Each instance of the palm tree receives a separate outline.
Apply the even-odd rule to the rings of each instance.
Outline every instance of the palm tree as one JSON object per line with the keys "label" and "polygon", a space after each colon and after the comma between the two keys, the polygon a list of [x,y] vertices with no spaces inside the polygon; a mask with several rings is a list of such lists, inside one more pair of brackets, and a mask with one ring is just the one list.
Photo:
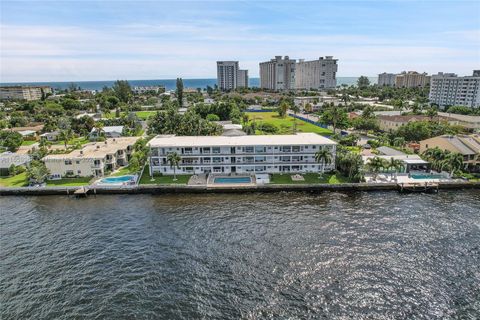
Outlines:
{"label": "palm tree", "polygon": [[317,163],[321,163],[321,173],[323,176],[324,172],[324,166],[330,164],[332,160],[332,156],[330,152],[326,149],[321,149],[315,153],[315,160]]}
{"label": "palm tree", "polygon": [[67,130],[62,130],[60,134],[61,139],[64,140],[65,149],[67,149],[69,140],[72,139],[73,135],[73,133],[72,129],[65,129]]}
{"label": "palm tree", "polygon": [[245,113],[243,113],[242,116],[242,121],[244,126],[246,126],[248,124],[249,120],[249,115]]}
{"label": "palm tree", "polygon": [[[395,159],[392,156],[388,164],[388,168],[394,169],[395,177],[395,179],[397,179],[397,175],[398,171],[402,169],[403,167],[403,163],[401,160]],[[393,174],[392,175],[393,177]]]}
{"label": "palm tree", "polygon": [[385,160],[381,158],[377,157],[373,157],[375,158],[370,158],[368,161],[367,166],[371,171],[373,174],[373,180],[376,180],[377,177],[379,172],[384,168],[386,167]]}
{"label": "palm tree", "polygon": [[173,181],[176,181],[176,168],[179,168],[179,164],[181,160],[181,157],[175,152],[171,153],[169,153],[167,157],[167,161],[169,164],[171,169],[172,167],[174,171],[174,177]]}
{"label": "palm tree", "polygon": [[405,143],[405,139],[402,137],[395,137],[393,141],[393,145],[396,147],[403,147],[403,146]]}
{"label": "palm tree", "polygon": [[103,128],[104,126],[102,122],[97,121],[96,123],[95,121],[94,127],[96,134],[97,140],[104,132]]}
{"label": "palm tree", "polygon": [[455,171],[462,169],[463,165],[463,155],[459,153],[455,152],[454,152],[447,154],[444,161],[445,167],[446,167],[450,169],[450,177],[452,177]]}

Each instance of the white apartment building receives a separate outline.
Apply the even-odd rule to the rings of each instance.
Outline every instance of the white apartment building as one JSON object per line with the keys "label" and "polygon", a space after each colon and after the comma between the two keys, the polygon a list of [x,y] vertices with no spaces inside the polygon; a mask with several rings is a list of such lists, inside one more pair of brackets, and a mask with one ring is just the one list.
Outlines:
{"label": "white apartment building", "polygon": [[224,91],[227,90],[233,90],[237,88],[244,87],[248,87],[248,70],[239,70],[239,61],[217,61],[217,84],[220,90]]}
{"label": "white apartment building", "polygon": [[[150,174],[161,173],[169,176],[175,172],[168,162],[167,157],[169,153],[176,152],[181,158],[179,166],[176,170],[176,174],[202,174],[217,173],[228,174],[232,173],[245,174],[255,173],[320,172],[322,168],[326,171],[334,169],[336,150],[336,142],[314,133],[300,133],[293,135],[209,136],[188,136],[158,135],[149,142],[150,152]],[[332,153],[332,161],[326,165],[315,162],[315,152],[325,148]]]}
{"label": "white apartment building", "polygon": [[217,85],[220,90],[232,90],[237,88],[238,75],[239,65],[239,61],[217,61]]}
{"label": "white apartment building", "polygon": [[447,106],[453,106],[455,105],[475,108],[480,107],[480,70],[474,70],[473,75],[469,76],[459,77],[455,74],[451,73],[439,73],[436,75],[432,75],[430,88],[429,99],[431,103],[434,103],[442,107]]}
{"label": "white apartment building", "polygon": [[313,89],[331,89],[336,87],[336,73],[338,70],[337,60],[330,56],[325,57],[321,57],[317,60],[305,61],[301,58],[295,67],[295,89],[304,89],[308,90]]}
{"label": "white apartment building", "polygon": [[248,70],[240,70],[239,68],[237,75],[237,88],[248,88],[249,84]]}
{"label": "white apartment building", "polygon": [[295,89],[295,74],[296,60],[290,59],[286,55],[282,60],[281,56],[277,56],[269,61],[260,63],[260,86],[262,89],[266,89],[278,91],[283,90],[290,90]]}
{"label": "white apartment building", "polygon": [[48,86],[0,86],[0,100],[26,100],[28,101],[39,100],[47,94],[52,94],[52,89]]}
{"label": "white apartment building", "polygon": [[79,150],[75,150],[67,154],[54,154],[48,155],[42,159],[50,172],[49,178],[54,179],[64,177],[86,177],[103,176],[108,171],[113,171],[119,167],[128,165],[134,144],[140,137],[123,137],[119,138],[108,139],[103,142],[89,143]]}
{"label": "white apartment building", "polygon": [[430,82],[430,76],[427,75],[427,73],[419,73],[415,71],[404,71],[401,73],[396,75],[395,80],[395,86],[399,88],[408,88],[423,87],[429,84]]}
{"label": "white apartment building", "polygon": [[395,86],[395,82],[396,74],[383,72],[385,73],[378,74],[378,83],[377,81],[378,86],[391,86],[391,87]]}

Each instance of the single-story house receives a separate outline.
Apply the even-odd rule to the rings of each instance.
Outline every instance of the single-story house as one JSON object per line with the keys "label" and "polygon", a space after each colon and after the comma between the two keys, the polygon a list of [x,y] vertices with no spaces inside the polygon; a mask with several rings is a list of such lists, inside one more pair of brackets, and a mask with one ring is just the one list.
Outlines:
{"label": "single-story house", "polygon": [[50,132],[44,133],[40,135],[40,138],[45,140],[48,141],[57,141],[59,139],[60,133],[59,131],[54,131]]}
{"label": "single-story house", "polygon": [[404,168],[399,172],[404,172],[408,173],[412,171],[430,171],[430,163],[422,159],[417,155],[413,155],[403,154],[401,155],[376,155],[362,156],[362,159],[365,164],[370,160],[368,159],[378,157],[388,161],[392,158],[396,160],[400,160],[403,164]]}
{"label": "single-story house", "polygon": [[20,133],[24,138],[24,139],[31,140],[36,140],[38,136],[43,129],[44,125],[40,123],[34,123],[29,126],[23,127],[16,127],[4,129],[2,130],[6,130]]}
{"label": "single-story house", "polygon": [[11,152],[4,152],[0,154],[0,176],[8,176],[9,174],[9,169],[12,164],[16,165],[14,166],[27,165],[31,160],[31,159],[30,155],[13,153]]}
{"label": "single-story house", "polygon": [[[102,130],[106,138],[116,138],[121,137],[124,129],[124,126],[104,126]],[[92,128],[90,135],[91,138],[95,138],[98,137],[97,129],[96,128]]]}

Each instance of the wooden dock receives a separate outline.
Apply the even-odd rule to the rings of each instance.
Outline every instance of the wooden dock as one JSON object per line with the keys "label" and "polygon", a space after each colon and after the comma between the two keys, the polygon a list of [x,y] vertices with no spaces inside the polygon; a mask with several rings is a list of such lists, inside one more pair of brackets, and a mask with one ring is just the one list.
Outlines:
{"label": "wooden dock", "polygon": [[413,192],[438,193],[439,185],[438,183],[430,182],[425,182],[423,183],[400,183],[397,185],[399,189],[399,191],[404,193]]}
{"label": "wooden dock", "polygon": [[78,189],[74,191],[74,195],[77,197],[86,197],[88,193],[89,190],[91,190],[87,187],[86,187],[83,186]]}

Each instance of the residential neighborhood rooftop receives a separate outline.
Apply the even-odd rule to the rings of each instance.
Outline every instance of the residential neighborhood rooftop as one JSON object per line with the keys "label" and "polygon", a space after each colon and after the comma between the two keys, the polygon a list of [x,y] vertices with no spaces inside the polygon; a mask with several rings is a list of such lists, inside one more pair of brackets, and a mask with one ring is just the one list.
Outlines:
{"label": "residential neighborhood rooftop", "polygon": [[313,133],[298,133],[294,135],[259,135],[237,136],[186,136],[164,135],[158,135],[149,142],[149,146],[154,147],[174,147],[207,146],[218,146],[271,145],[335,145],[336,142],[320,135]]}
{"label": "residential neighborhood rooftop", "polygon": [[133,145],[140,137],[119,137],[105,140],[105,141],[86,144],[82,149],[75,150],[67,154],[55,154],[47,155],[43,160],[56,159],[86,158],[104,158],[106,155],[115,153],[119,150],[126,149],[129,145]]}

